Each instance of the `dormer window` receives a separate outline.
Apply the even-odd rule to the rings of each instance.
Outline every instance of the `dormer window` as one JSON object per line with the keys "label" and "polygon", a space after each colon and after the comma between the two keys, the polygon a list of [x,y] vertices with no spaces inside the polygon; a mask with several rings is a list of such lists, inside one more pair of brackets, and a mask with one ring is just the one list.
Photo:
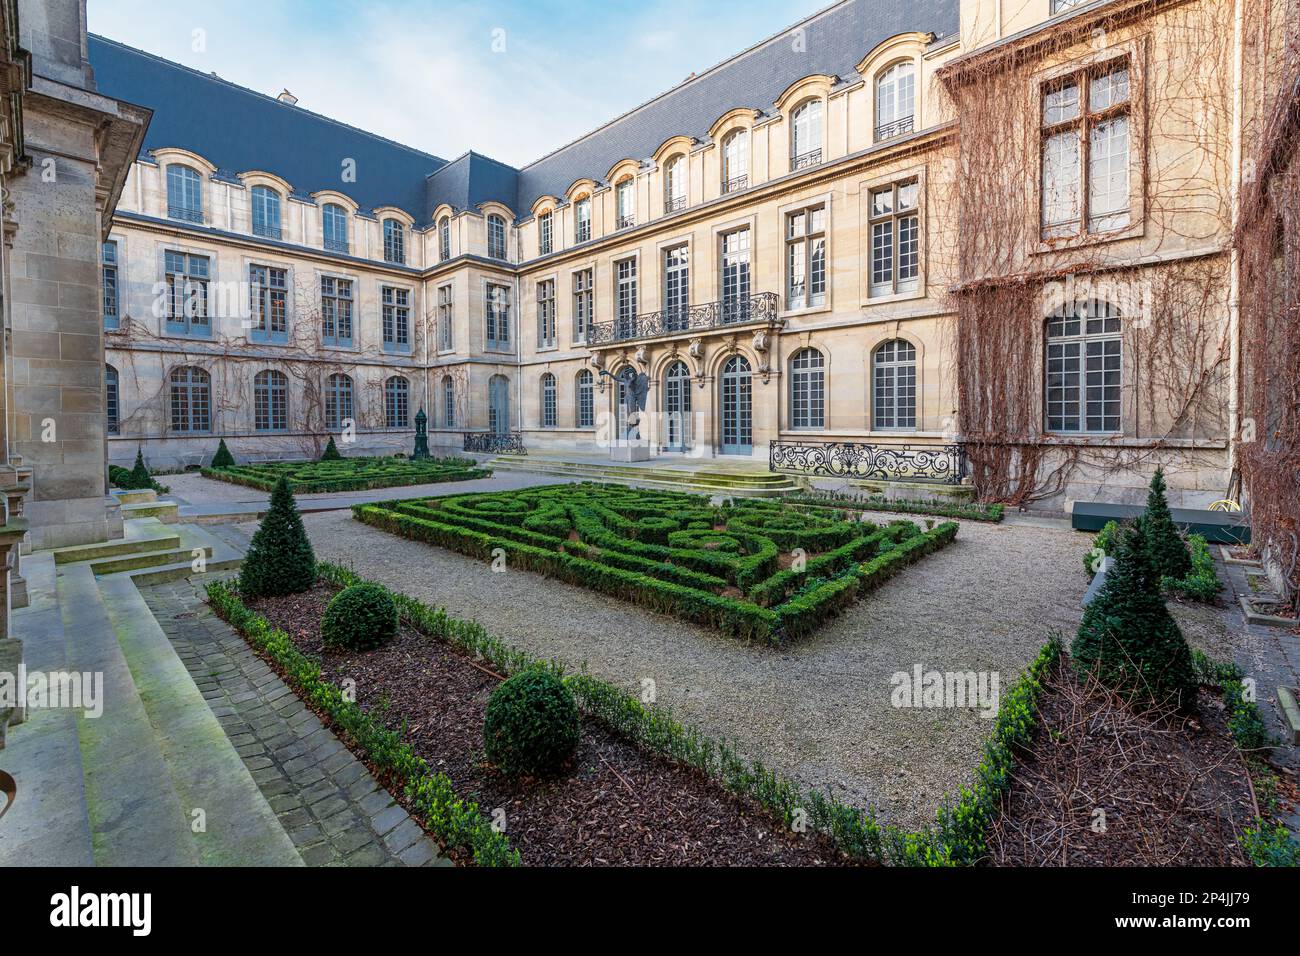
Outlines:
{"label": "dormer window", "polygon": [[187,166],[172,164],[167,167],[167,188],[168,214],[170,218],[201,224],[204,222],[202,196],[202,178],[198,172]]}
{"label": "dormer window", "polygon": [[672,213],[686,208],[687,202],[686,163],[684,157],[678,156],[670,159],[664,168],[664,185],[665,213]]}
{"label": "dormer window", "polygon": [[616,228],[621,230],[635,225],[634,193],[633,189],[634,181],[630,177],[616,185],[616,203],[617,219]]}
{"label": "dormer window", "polygon": [[401,221],[389,218],[383,222],[384,258],[386,262],[397,264],[405,264],[405,227]]}
{"label": "dormer window", "polygon": [[507,257],[506,236],[506,224],[504,218],[496,214],[488,216],[487,222],[488,257],[504,261]]}
{"label": "dormer window", "polygon": [[450,222],[449,217],[444,216],[440,221],[439,226],[439,242],[440,260],[445,261],[451,258],[451,243]]}
{"label": "dormer window", "polygon": [[548,211],[538,216],[538,248],[540,256],[550,255],[553,247],[553,230],[552,213]]}
{"label": "dormer window", "polygon": [[791,172],[819,165],[822,161],[823,131],[823,105],[821,99],[814,99],[805,102],[794,110],[791,119]]}
{"label": "dormer window", "polygon": [[736,130],[727,136],[723,143],[722,193],[731,193],[748,188],[748,130]]}
{"label": "dormer window", "polygon": [[277,240],[281,238],[280,194],[275,190],[265,186],[254,186],[251,191],[252,211],[252,230],[254,235]]}
{"label": "dormer window", "polygon": [[322,210],[323,234],[324,248],[329,251],[347,253],[349,249],[347,215],[346,211],[342,206],[335,204],[326,204]]}
{"label": "dormer window", "polygon": [[591,203],[589,197],[584,196],[576,201],[574,205],[575,213],[575,244],[591,240]]}
{"label": "dormer window", "polygon": [[915,65],[909,61],[895,64],[880,74],[876,82],[876,118],[875,137],[878,141],[912,132],[914,128],[915,90]]}

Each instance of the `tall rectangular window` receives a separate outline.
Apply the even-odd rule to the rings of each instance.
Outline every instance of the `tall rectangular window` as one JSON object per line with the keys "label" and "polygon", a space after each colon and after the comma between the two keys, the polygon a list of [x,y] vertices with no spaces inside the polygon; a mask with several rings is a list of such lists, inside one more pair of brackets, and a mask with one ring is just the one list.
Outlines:
{"label": "tall rectangular window", "polygon": [[586,344],[594,312],[594,293],[593,270],[589,268],[573,273],[573,340],[575,344]]}
{"label": "tall rectangular window", "polygon": [[261,342],[287,343],[287,270],[252,264],[249,269],[251,316],[250,340]]}
{"label": "tall rectangular window", "polygon": [[635,225],[635,203],[634,182],[631,178],[616,185],[616,201],[617,229],[624,229]]}
{"label": "tall rectangular window", "polygon": [[637,302],[637,261],[634,257],[618,261],[615,265],[616,280],[615,303],[617,336],[622,340],[636,336]]}
{"label": "tall rectangular window", "polygon": [[916,291],[919,287],[919,182],[911,181],[873,190],[870,195],[871,271],[870,295],[875,297]]}
{"label": "tall rectangular window", "polygon": [[322,344],[329,346],[351,347],[353,339],[353,280],[328,276],[321,276]]}
{"label": "tall rectangular window", "polygon": [[538,349],[554,348],[557,343],[555,285],[554,280],[545,280],[537,284]]}
{"label": "tall rectangular window", "polygon": [[1075,73],[1043,90],[1040,203],[1042,239],[1054,239],[1109,232],[1126,228],[1131,223],[1129,168],[1131,105],[1127,61],[1122,61]]}
{"label": "tall rectangular window", "polygon": [[507,256],[506,225],[504,218],[498,215],[488,215],[487,223],[488,256],[494,259],[505,260]]}
{"label": "tall rectangular window", "polygon": [[551,255],[552,250],[553,228],[552,213],[547,212],[538,216],[539,244],[539,256]]}
{"label": "tall rectangular window", "polygon": [[381,311],[384,351],[409,352],[411,347],[410,336],[410,290],[383,286],[381,290]]}
{"label": "tall rectangular window", "polygon": [[202,197],[202,179],[198,172],[189,167],[177,164],[167,166],[166,180],[167,187],[168,214],[170,218],[200,224],[204,222]]}
{"label": "tall rectangular window", "polygon": [[439,239],[440,261],[445,261],[449,259],[451,255],[451,231],[449,218],[444,216],[440,221],[439,226]]}
{"label": "tall rectangular window", "polygon": [[575,227],[575,243],[582,243],[591,240],[591,202],[589,197],[585,197],[576,201],[574,205]]}
{"label": "tall rectangular window", "polygon": [[497,350],[508,350],[510,346],[510,323],[509,286],[488,283],[486,290],[485,319],[487,348]]}
{"label": "tall rectangular window", "polygon": [[326,250],[336,252],[349,253],[348,226],[347,214],[343,207],[336,204],[326,204],[322,210],[323,236],[323,245]]}
{"label": "tall rectangular window", "polygon": [[689,311],[689,282],[690,262],[689,247],[684,244],[664,250],[663,257],[664,297],[664,326],[666,330],[686,329]]}
{"label": "tall rectangular window", "polygon": [[271,188],[263,186],[254,186],[251,192],[252,214],[252,232],[258,236],[277,240],[281,238],[281,229],[280,194]]}
{"label": "tall rectangular window", "polygon": [[439,342],[439,351],[451,351],[454,346],[453,330],[454,312],[453,289],[451,285],[443,285],[438,288],[437,298]]}
{"label": "tall rectangular window", "polygon": [[102,244],[101,255],[102,303],[104,328],[108,330],[118,329],[120,322],[120,297],[118,279],[118,247],[116,241],[109,241]]}
{"label": "tall rectangular window", "polygon": [[720,284],[722,293],[721,318],[724,323],[748,321],[751,282],[750,261],[750,230],[746,228],[723,234],[720,239]]}
{"label": "tall rectangular window", "polygon": [[166,327],[169,334],[208,336],[212,333],[208,301],[208,286],[210,274],[210,262],[208,257],[167,250],[164,255],[165,265],[166,303]]}
{"label": "tall rectangular window", "polygon": [[405,227],[401,221],[392,218],[384,220],[383,226],[384,258],[386,262],[397,264],[405,264]]}
{"label": "tall rectangular window", "polygon": [[826,211],[824,204],[786,214],[786,233],[787,309],[819,307],[825,304],[826,289]]}

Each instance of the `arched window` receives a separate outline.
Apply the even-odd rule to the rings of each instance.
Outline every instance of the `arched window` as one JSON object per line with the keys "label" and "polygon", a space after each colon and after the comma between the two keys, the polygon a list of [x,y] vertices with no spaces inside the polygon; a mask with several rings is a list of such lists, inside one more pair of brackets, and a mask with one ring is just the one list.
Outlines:
{"label": "arched window", "polygon": [[106,426],[108,434],[118,434],[120,430],[119,403],[119,373],[113,365],[105,365],[106,412]]}
{"label": "arched window", "polygon": [[405,264],[405,225],[399,220],[390,218],[383,221],[384,258],[386,262],[398,264]]}
{"label": "arched window", "polygon": [[341,206],[333,203],[324,205],[322,213],[324,248],[329,251],[347,253],[349,249],[347,215],[346,210]]}
{"label": "arched window", "polygon": [[353,397],[353,381],[349,376],[338,373],[328,376],[325,398],[325,419],[327,429],[338,430],[344,427],[344,422],[348,420],[355,421]]}
{"label": "arched window", "polygon": [[635,224],[634,180],[630,176],[617,184],[615,189],[616,207],[616,229],[629,228]]}
{"label": "arched window", "polygon": [[201,224],[203,220],[202,185],[202,178],[196,170],[184,165],[172,164],[167,167],[167,196],[169,217]]}
{"label": "arched window", "polygon": [[1047,321],[1045,368],[1046,427],[1048,431],[1108,433],[1121,431],[1122,353],[1121,319],[1118,310],[1105,301],[1074,302],[1057,310]]}
{"label": "arched window", "polygon": [[790,395],[791,427],[797,429],[821,429],[825,427],[825,366],[823,353],[809,346],[796,352],[791,360],[791,390]]}
{"label": "arched window", "polygon": [[813,99],[805,102],[796,108],[791,115],[791,171],[795,171],[822,163],[823,105],[821,99]]}
{"label": "arched window", "polygon": [[879,75],[876,81],[876,114],[875,139],[881,140],[913,131],[915,102],[915,65],[910,60],[894,64]]}
{"label": "arched window", "polygon": [[731,193],[748,187],[748,157],[749,149],[748,130],[735,130],[724,139],[723,148],[722,193]]}
{"label": "arched window", "polygon": [[255,431],[286,431],[288,424],[288,378],[283,372],[276,370],[263,370],[254,377],[254,397]]}
{"label": "arched window", "polygon": [[387,428],[410,428],[409,403],[410,386],[407,378],[400,376],[392,376],[385,382],[385,422]]}
{"label": "arched window", "polygon": [[687,187],[686,164],[685,158],[681,156],[675,156],[668,161],[664,168],[664,185],[665,213],[671,213],[686,208],[687,202]]}
{"label": "arched window", "polygon": [[691,446],[692,421],[691,416],[690,371],[684,361],[676,360],[665,371],[662,406],[665,417],[665,448],[670,451],[684,451]]}
{"label": "arched window", "polygon": [[505,260],[507,256],[506,233],[506,224],[504,218],[496,214],[488,216],[487,223],[488,256],[494,259]]}
{"label": "arched window", "polygon": [[589,197],[583,196],[574,202],[575,244],[591,240],[591,210]]}
{"label": "arched window", "polygon": [[185,366],[174,369],[170,375],[170,395],[171,429],[178,432],[210,432],[211,391],[210,378],[206,371],[197,367]]}
{"label": "arched window", "polygon": [[542,375],[540,392],[541,402],[541,425],[545,428],[555,428],[557,423],[557,392],[555,376],[549,372]]}
{"label": "arched window", "polygon": [[912,430],[916,428],[916,348],[906,340],[897,339],[888,341],[879,346],[873,354],[872,380],[873,384],[873,430]]}
{"label": "arched window", "polygon": [[582,369],[576,376],[576,420],[578,428],[591,428],[595,426],[594,381],[593,373],[588,369]]}
{"label": "arched window", "polygon": [[440,261],[447,261],[451,256],[451,244],[450,221],[449,217],[444,216],[439,224]]}
{"label": "arched window", "polygon": [[281,236],[280,194],[274,189],[261,185],[253,187],[251,192],[252,212],[252,230],[255,235],[278,240]]}
{"label": "arched window", "polygon": [[445,428],[454,428],[456,424],[455,393],[455,384],[451,375],[445,375],[442,380],[443,394],[443,424]]}

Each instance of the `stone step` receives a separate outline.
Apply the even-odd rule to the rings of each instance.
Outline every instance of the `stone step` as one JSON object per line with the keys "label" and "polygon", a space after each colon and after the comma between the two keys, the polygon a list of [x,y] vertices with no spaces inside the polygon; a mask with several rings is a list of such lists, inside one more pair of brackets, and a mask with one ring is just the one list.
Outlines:
{"label": "stone step", "polygon": [[[133,553],[89,562],[92,571],[96,576],[133,571],[165,565],[184,563],[188,568],[199,555],[195,553],[201,548],[179,548]],[[205,565],[212,556],[212,548],[204,546],[202,550]]]}
{"label": "stone step", "polygon": [[124,521],[124,538],[103,542],[62,548],[52,551],[56,564],[71,564],[157,550],[173,549],[180,545],[180,537],[155,517],[146,517]]}
{"label": "stone step", "polygon": [[151,489],[127,490],[114,489],[109,492],[123,505],[152,502],[157,499],[157,493]]}
{"label": "stone step", "polygon": [[124,520],[139,518],[154,517],[166,524],[171,524],[179,521],[179,506],[176,502],[168,501],[145,501],[137,503],[124,503],[121,507],[120,512]]}

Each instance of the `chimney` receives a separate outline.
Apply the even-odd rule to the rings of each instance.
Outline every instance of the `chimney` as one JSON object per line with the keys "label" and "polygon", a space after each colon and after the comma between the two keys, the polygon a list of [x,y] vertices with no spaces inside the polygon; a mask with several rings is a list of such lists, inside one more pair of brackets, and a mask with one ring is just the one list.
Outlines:
{"label": "chimney", "polygon": [[298,98],[285,88],[277,97],[278,101],[292,106],[297,104]]}

